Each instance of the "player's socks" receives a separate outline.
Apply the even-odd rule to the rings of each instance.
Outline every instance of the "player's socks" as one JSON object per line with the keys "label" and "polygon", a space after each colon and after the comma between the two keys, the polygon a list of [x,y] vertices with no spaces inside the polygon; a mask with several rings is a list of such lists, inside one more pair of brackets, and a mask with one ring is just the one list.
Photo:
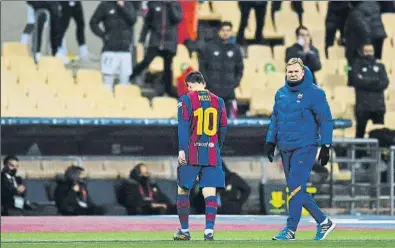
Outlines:
{"label": "player's socks", "polygon": [[181,226],[181,230],[184,230],[189,229],[189,222],[190,206],[190,202],[189,195],[178,195],[177,198],[177,208],[179,219]]}
{"label": "player's socks", "polygon": [[206,205],[205,209],[206,219],[206,225],[205,229],[208,230],[213,230],[214,228],[215,221],[217,212],[217,206],[218,208],[217,201],[217,197],[215,196],[207,196],[209,197],[205,198]]}
{"label": "player's socks", "polygon": [[214,232],[214,230],[212,229],[205,229],[204,234],[207,235]]}

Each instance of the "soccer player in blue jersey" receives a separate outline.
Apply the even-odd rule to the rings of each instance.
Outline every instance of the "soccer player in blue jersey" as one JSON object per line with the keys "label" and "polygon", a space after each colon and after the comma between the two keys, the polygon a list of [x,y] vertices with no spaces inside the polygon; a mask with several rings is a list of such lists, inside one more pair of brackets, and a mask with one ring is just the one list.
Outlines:
{"label": "soccer player in blue jersey", "polygon": [[227,129],[227,118],[224,100],[205,89],[206,85],[203,75],[199,72],[192,72],[186,76],[185,81],[190,92],[180,97],[178,104],[178,132],[179,148],[177,178],[178,187],[177,208],[181,227],[174,235],[174,240],[190,240],[189,224],[190,204],[189,193],[193,186],[197,177],[199,177],[199,186],[202,190],[206,205],[205,211],[206,217],[206,223],[204,235],[205,240],[214,240],[214,227],[217,210],[217,205],[216,188],[223,188],[225,184],[225,178],[221,161],[220,149],[224,141]]}

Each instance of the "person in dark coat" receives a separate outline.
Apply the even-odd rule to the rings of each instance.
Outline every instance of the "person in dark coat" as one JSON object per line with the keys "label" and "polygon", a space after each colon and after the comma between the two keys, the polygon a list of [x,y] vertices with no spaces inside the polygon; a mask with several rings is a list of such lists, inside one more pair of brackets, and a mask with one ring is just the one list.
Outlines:
{"label": "person in dark coat", "polygon": [[145,53],[142,61],[133,68],[133,73],[131,76],[131,80],[132,80],[148,67],[156,56],[161,56],[164,61],[164,69],[163,76],[166,93],[170,96],[178,96],[173,88],[172,75],[172,61],[177,51],[178,37],[177,39],[178,31],[178,25],[182,20],[182,11],[181,6],[178,2],[162,1],[150,1],[148,4],[148,12],[144,19],[144,23],[139,41],[141,43],[145,44],[148,33],[149,33],[148,47]]}
{"label": "person in dark coat", "polygon": [[95,205],[89,196],[87,188],[85,179],[81,177],[81,173],[85,170],[83,168],[76,165],[72,165],[65,170],[64,176],[57,176],[56,181],[57,185],[56,186],[54,195],[55,203],[59,213],[66,216],[73,215],[104,215],[106,211],[105,207]]}
{"label": "person in dark coat", "polygon": [[[132,29],[136,21],[137,16],[133,6],[130,2],[124,1],[102,1],[99,4],[90,20],[90,25],[92,32],[103,40],[103,44],[101,60],[101,69],[105,85],[109,87],[112,91],[114,82],[115,75],[119,73],[119,84],[128,84],[130,75],[132,74],[132,56],[130,51],[133,42],[132,40],[133,36]],[[101,28],[100,24],[103,24],[104,29]]]}
{"label": "person in dark coat", "polygon": [[384,91],[388,86],[389,82],[385,66],[374,57],[374,50],[373,45],[368,43],[364,45],[361,51],[361,57],[356,59],[350,68],[349,75],[350,78],[349,83],[355,88],[356,96],[355,114],[356,116],[356,138],[363,138],[364,136],[367,123],[370,119],[376,124],[384,124],[384,117],[386,109],[385,102]]}
{"label": "person in dark coat", "polygon": [[11,155],[4,158],[3,163],[4,167],[1,172],[1,216],[16,215],[23,215],[23,210],[32,210],[33,206],[26,198],[26,188],[21,177],[16,175],[19,167],[19,159],[15,156]]}
{"label": "person in dark coat", "polygon": [[241,178],[238,174],[233,172],[229,170],[223,160],[222,164],[225,175],[225,188],[219,191],[220,205],[219,210],[219,214],[241,214],[243,205],[247,200],[251,192],[251,190],[249,186],[245,180]]}
{"label": "person in dark coat", "polygon": [[239,45],[229,42],[232,34],[232,24],[229,22],[222,22],[219,32],[219,37],[206,43],[199,47],[199,69],[205,78],[207,83],[207,89],[216,95],[222,98],[225,102],[228,118],[235,118],[236,116],[234,105],[235,105],[235,90],[239,85],[243,75],[244,66],[241,51]]}
{"label": "person in dark coat", "polygon": [[384,40],[387,36],[384,27],[381,16],[380,7],[378,3],[374,1],[350,1],[350,11],[346,23],[344,32],[346,43],[346,57],[349,65],[353,64],[354,60],[358,57],[358,50],[363,44],[372,43],[374,47],[374,52],[375,58],[381,59],[382,55],[382,49]]}
{"label": "person in dark coat", "polygon": [[128,179],[121,181],[120,185],[117,188],[117,202],[126,208],[128,215],[146,215],[169,214],[175,214],[176,212],[175,206],[171,203],[169,199],[160,189],[157,184],[151,181],[149,175],[147,165],[140,163],[135,166],[131,171]]}
{"label": "person in dark coat", "polygon": [[237,43],[240,45],[244,45],[245,41],[245,28],[247,27],[248,23],[249,16],[252,9],[255,9],[256,25],[255,38],[255,42],[259,43],[263,38],[263,31],[265,16],[266,15],[267,1],[239,1],[238,3],[241,14],[241,19],[239,28],[237,36]]}
{"label": "person in dark coat", "polygon": [[339,30],[341,35],[340,38],[340,45],[344,45],[344,27],[348,16],[349,8],[349,1],[329,1],[328,6],[326,19],[325,26],[326,30],[325,37],[325,54],[328,59],[328,48],[334,45],[335,37],[337,30]]}
{"label": "person in dark coat", "polygon": [[317,84],[314,72],[319,71],[322,67],[320,59],[319,52],[317,48],[313,46],[311,36],[309,31],[305,26],[301,26],[296,29],[297,42],[292,46],[287,48],[285,56],[285,62],[287,62],[292,58],[300,58],[305,65],[309,67],[313,74],[314,79],[314,83]]}
{"label": "person in dark coat", "polygon": [[[303,15],[304,11],[303,6],[303,2],[301,1],[291,1],[291,7],[294,12],[297,13],[299,22],[299,26],[302,26],[303,24]],[[276,12],[281,10],[282,1],[272,1],[271,12],[271,18],[274,25],[275,27],[276,25],[275,16],[275,12]]]}
{"label": "person in dark coat", "polygon": [[[45,10],[49,12],[50,18],[50,35],[52,55],[55,56],[55,55],[67,62],[63,54],[57,52],[61,46],[64,33],[60,24],[61,11],[61,7],[59,1],[27,1],[28,5],[29,5],[34,9],[35,14],[40,10]],[[38,16],[37,23],[37,41],[35,51],[35,60],[38,61],[40,57],[40,54],[42,42],[42,34],[47,16],[42,14]],[[23,34],[29,35],[33,32],[34,24],[28,23],[25,27]]]}

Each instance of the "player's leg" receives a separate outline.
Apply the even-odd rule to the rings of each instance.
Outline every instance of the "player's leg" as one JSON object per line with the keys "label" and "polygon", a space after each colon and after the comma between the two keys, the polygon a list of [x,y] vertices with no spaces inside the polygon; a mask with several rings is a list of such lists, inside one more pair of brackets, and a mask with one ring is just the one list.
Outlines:
{"label": "player's leg", "polygon": [[132,56],[130,52],[123,52],[121,53],[120,54],[120,67],[119,82],[121,85],[125,85],[129,84],[130,75],[132,74]]}
{"label": "player's leg", "polygon": [[20,42],[23,44],[28,45],[28,44],[30,41],[32,33],[34,29],[35,19],[35,13],[34,8],[29,5],[27,5],[27,23],[23,31]]}
{"label": "player's leg", "polygon": [[117,60],[115,52],[103,52],[101,58],[101,71],[103,75],[103,80],[105,85],[112,91],[113,91],[113,86],[118,63],[117,64]]}
{"label": "player's leg", "polygon": [[190,240],[191,237],[189,231],[189,225],[190,203],[190,198],[189,194],[201,169],[199,166],[184,165],[177,168],[177,182],[178,186],[177,203],[177,210],[181,227],[174,235],[174,240]]}
{"label": "player's leg", "polygon": [[218,205],[217,202],[216,189],[225,187],[225,176],[221,165],[216,166],[206,166],[202,168],[201,177],[199,183],[199,187],[203,188],[202,192],[205,199],[206,209],[205,207],[206,221],[205,234],[204,236],[205,240],[214,240],[214,228]]}
{"label": "player's leg", "polygon": [[[289,184],[290,164],[291,156],[292,156],[292,152],[281,151],[281,155],[283,166],[284,171],[287,184],[288,186]],[[295,231],[291,230],[287,227],[285,227],[276,235],[271,239],[276,240],[295,240]]]}

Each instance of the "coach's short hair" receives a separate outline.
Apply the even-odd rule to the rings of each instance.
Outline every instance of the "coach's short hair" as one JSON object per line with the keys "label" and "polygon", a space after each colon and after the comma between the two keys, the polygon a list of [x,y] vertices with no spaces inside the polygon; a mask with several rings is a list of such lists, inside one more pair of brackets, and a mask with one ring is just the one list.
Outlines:
{"label": "coach's short hair", "polygon": [[292,58],[290,59],[289,59],[286,65],[286,69],[289,66],[296,64],[299,64],[304,71],[304,64],[302,60],[303,59],[297,58]]}
{"label": "coach's short hair", "polygon": [[3,165],[6,166],[8,165],[8,162],[12,160],[19,161],[19,159],[14,155],[9,155],[5,157],[3,161]]}
{"label": "coach's short hair", "polygon": [[186,76],[185,81],[187,83],[198,83],[202,84],[206,83],[204,78],[202,74],[201,73],[197,71],[192,71],[194,72],[191,72]]}
{"label": "coach's short hair", "polygon": [[227,26],[231,28],[232,29],[233,28],[233,24],[229,21],[223,21],[222,23],[221,21],[220,28],[221,30],[222,28]]}

